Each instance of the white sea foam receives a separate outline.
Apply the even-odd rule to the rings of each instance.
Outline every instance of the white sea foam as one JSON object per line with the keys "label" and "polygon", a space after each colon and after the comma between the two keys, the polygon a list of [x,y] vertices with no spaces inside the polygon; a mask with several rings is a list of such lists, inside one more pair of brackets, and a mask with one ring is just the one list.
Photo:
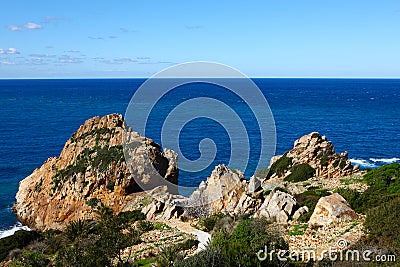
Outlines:
{"label": "white sea foam", "polygon": [[12,228],[5,230],[0,230],[0,239],[3,238],[13,235],[16,231],[22,230],[31,231],[31,229],[29,227],[25,226],[18,222]]}
{"label": "white sea foam", "polygon": [[382,159],[376,158],[371,158],[369,159],[373,162],[385,163],[389,163],[400,162],[400,158],[380,158]]}
{"label": "white sea foam", "polygon": [[372,168],[379,167],[373,163],[369,162],[368,160],[362,159],[350,159],[350,161],[353,165],[358,164],[362,167],[367,168]]}

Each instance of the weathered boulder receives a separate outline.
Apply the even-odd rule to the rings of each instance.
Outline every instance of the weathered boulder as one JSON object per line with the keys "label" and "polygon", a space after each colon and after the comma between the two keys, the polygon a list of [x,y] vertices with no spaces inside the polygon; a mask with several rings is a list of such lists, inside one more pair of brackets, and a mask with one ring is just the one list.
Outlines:
{"label": "weathered boulder", "polygon": [[275,218],[279,223],[287,223],[291,216],[294,212],[296,208],[297,203],[294,197],[287,193],[278,190],[276,191],[271,191],[257,211],[254,216],[257,217],[265,217],[269,219]]}
{"label": "weathered boulder", "polygon": [[302,207],[297,210],[296,211],[293,215],[293,220],[298,220],[301,216],[302,215],[308,212],[309,212],[309,208],[306,206],[304,206]]}
{"label": "weathered boulder", "polygon": [[318,227],[327,226],[333,222],[337,222],[353,220],[358,219],[358,215],[350,207],[347,202],[342,196],[337,193],[332,194],[332,195],[320,198],[311,217],[308,224],[312,227]]}
{"label": "weathered boulder", "polygon": [[[88,120],[76,131],[66,143],[59,157],[50,158],[30,175],[20,182],[19,189],[16,195],[16,202],[14,206],[14,210],[19,220],[24,224],[34,229],[40,230],[55,229],[62,229],[71,221],[81,219],[91,219],[95,217],[94,206],[100,201],[111,208],[116,212],[120,212],[131,209],[137,198],[137,194],[142,196],[141,189],[137,184],[135,178],[146,179],[148,175],[144,170],[144,163],[153,165],[152,169],[160,176],[172,182],[176,182],[178,171],[176,164],[176,153],[170,150],[162,151],[159,145],[155,143],[150,139],[141,136],[134,132],[129,132],[128,137],[135,140],[135,149],[132,153],[138,164],[130,168],[127,167],[123,151],[123,136],[125,127],[122,115],[112,114],[102,117],[95,117]],[[150,163],[144,161],[150,158]]]}
{"label": "weathered boulder", "polygon": [[208,213],[215,214],[220,212],[234,216],[241,215],[247,213],[253,213],[257,206],[261,205],[261,199],[253,198],[248,189],[248,183],[245,178],[243,173],[239,171],[229,169],[226,165],[222,164],[215,167],[211,174],[206,181],[201,183],[198,188],[193,192],[189,198],[189,202],[196,206],[202,206],[206,207]]}
{"label": "weathered boulder", "polygon": [[259,178],[253,175],[250,179],[248,185],[248,191],[250,194],[254,194],[261,189],[262,189],[261,184],[262,184],[262,180]]}

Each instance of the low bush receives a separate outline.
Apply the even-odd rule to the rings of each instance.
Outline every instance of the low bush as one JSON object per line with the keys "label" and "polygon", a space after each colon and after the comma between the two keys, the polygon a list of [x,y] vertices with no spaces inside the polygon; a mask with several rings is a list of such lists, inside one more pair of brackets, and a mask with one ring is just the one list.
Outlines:
{"label": "low bush", "polygon": [[270,166],[269,171],[266,177],[268,179],[274,174],[278,175],[279,176],[283,176],[287,170],[288,170],[292,163],[292,158],[286,156],[286,154],[285,154],[281,157],[275,162]]}
{"label": "low bush", "polygon": [[370,210],[367,213],[367,217],[364,225],[368,232],[372,237],[385,243],[387,247],[392,249],[399,254],[400,250],[400,226],[399,222],[400,212],[400,197],[399,197]]}
{"label": "low bush", "polygon": [[264,261],[260,261],[257,257],[257,252],[268,247],[268,249],[288,249],[288,246],[279,233],[268,229],[268,225],[265,219],[258,219],[252,218],[243,221],[238,224],[232,234],[229,234],[223,230],[214,233],[211,243],[210,248],[217,252],[221,253],[221,259],[223,262],[220,266],[273,266],[273,260],[271,263],[268,258]]}
{"label": "low bush", "polygon": [[299,165],[294,165],[290,170],[291,174],[287,176],[284,180],[286,181],[293,182],[298,182],[307,180],[315,175],[315,169],[310,166],[311,165],[305,164],[297,164]]}
{"label": "low bush", "polygon": [[0,239],[0,262],[4,260],[8,255],[10,251],[18,248],[22,248],[26,246],[33,241],[38,239],[41,238],[40,234],[34,231],[29,231],[22,230],[15,232],[14,235],[10,236]]}

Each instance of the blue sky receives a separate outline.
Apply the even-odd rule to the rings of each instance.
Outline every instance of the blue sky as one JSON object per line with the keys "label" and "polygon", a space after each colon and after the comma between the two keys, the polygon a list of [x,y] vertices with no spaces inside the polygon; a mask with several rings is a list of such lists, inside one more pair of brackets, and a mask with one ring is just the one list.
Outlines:
{"label": "blue sky", "polygon": [[251,77],[400,77],[400,2],[396,0],[306,1],[280,1],[276,0],[250,1],[177,1],[89,0],[51,1],[39,0],[35,1],[18,1],[3,3],[0,19],[0,78],[68,78],[91,77],[148,77],[173,64],[199,60],[220,62],[235,67]]}

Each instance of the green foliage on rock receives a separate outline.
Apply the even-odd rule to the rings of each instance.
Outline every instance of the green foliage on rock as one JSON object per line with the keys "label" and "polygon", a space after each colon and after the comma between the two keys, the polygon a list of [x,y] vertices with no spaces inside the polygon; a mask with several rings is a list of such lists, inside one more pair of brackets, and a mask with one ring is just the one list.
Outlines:
{"label": "green foliage on rock", "polygon": [[311,165],[305,164],[297,164],[299,165],[295,165],[290,169],[291,173],[291,174],[287,176],[284,180],[286,181],[293,182],[298,182],[307,180],[315,175],[315,169],[310,166]]}
{"label": "green foliage on rock", "polygon": [[111,147],[105,146],[101,147],[97,145],[92,148],[85,148],[78,156],[76,160],[73,164],[69,165],[63,169],[57,170],[52,180],[53,187],[52,188],[52,192],[56,191],[61,188],[63,184],[66,180],[70,178],[75,179],[77,174],[84,174],[89,167],[94,170],[101,172],[107,171],[109,167],[112,163],[117,164],[125,159],[124,158],[123,149],[122,145],[112,146]]}
{"label": "green foliage on rock", "polygon": [[281,157],[275,162],[270,166],[269,171],[266,177],[268,180],[273,174],[277,174],[279,176],[283,176],[286,171],[288,170],[292,163],[292,158],[286,156],[286,154],[285,154]]}

